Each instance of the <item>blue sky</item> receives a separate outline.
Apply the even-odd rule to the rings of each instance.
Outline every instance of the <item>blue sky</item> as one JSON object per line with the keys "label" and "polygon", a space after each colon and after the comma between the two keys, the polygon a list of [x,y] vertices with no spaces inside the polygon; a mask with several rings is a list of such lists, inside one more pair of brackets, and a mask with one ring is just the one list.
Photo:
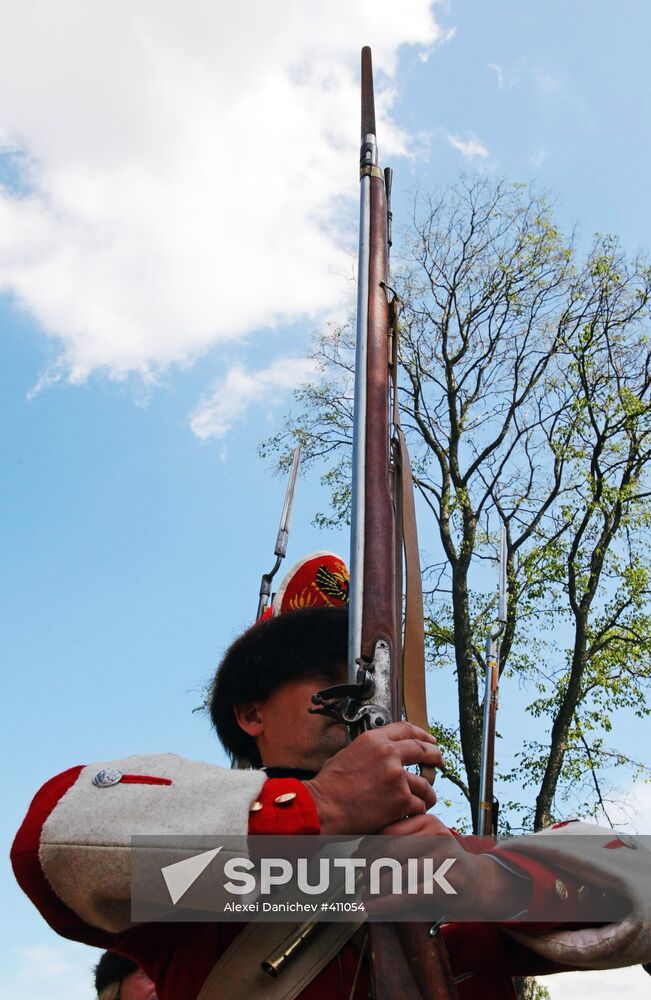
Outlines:
{"label": "blue sky", "polygon": [[[314,330],[348,312],[352,296],[357,186],[357,64],[360,45],[373,44],[379,89],[381,155],[396,168],[394,193],[396,228],[408,217],[412,194],[476,170],[536,183],[557,193],[558,216],[568,231],[576,222],[585,241],[596,231],[616,231],[629,251],[649,245],[647,198],[650,7],[640,0],[616,8],[600,0],[537,5],[514,2],[332,2],[323,11],[310,4],[253,2],[228,16],[202,0],[191,0],[181,15],[172,4],[62,2],[47,10],[30,0],[19,6],[3,4],[0,56],[0,419],[3,703],[3,841],[7,846],[34,790],[49,776],[75,763],[162,749],[217,762],[222,759],[205,720],[191,712],[223,648],[253,617],[260,574],[269,564],[284,487],[256,457],[256,446],[282,419]],[[15,888],[4,868],[3,999],[31,1000],[47,989],[50,997],[86,997],[87,950],[58,942]],[[346,536],[317,532],[310,520],[325,500],[314,476],[300,479],[288,560],[322,547],[347,552]],[[606,996],[580,977],[554,987],[553,997]],[[506,724],[518,735],[515,692]]]}

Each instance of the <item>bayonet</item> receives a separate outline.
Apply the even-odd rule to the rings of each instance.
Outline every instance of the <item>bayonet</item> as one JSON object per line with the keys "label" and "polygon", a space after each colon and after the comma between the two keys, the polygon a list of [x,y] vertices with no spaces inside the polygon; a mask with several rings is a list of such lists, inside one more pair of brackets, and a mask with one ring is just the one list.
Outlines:
{"label": "bayonet", "polygon": [[274,550],[275,562],[270,572],[262,574],[256,617],[256,621],[260,619],[267,607],[271,598],[271,592],[272,582],[286,554],[290,523],[294,499],[297,478],[300,464],[300,447],[296,447],[294,451],[276,542]]}

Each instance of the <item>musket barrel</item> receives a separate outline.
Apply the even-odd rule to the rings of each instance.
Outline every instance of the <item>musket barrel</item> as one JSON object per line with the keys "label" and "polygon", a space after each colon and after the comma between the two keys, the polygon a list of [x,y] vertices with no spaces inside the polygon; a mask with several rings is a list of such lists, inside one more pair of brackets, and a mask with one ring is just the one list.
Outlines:
{"label": "musket barrel", "polygon": [[479,800],[477,818],[477,832],[481,837],[493,833],[493,778],[495,730],[497,706],[498,666],[498,640],[491,634],[487,637],[485,657],[486,664],[485,687],[483,714]]}
{"label": "musket barrel", "polygon": [[500,623],[507,623],[507,537],[506,526],[503,524],[501,528],[499,562],[499,595],[498,618]]}
{"label": "musket barrel", "polygon": [[485,670],[486,668],[480,765],[479,799],[477,817],[477,831],[479,835],[487,835],[496,832],[497,815],[493,789],[495,757],[496,719],[498,705],[499,663],[501,643],[501,637],[507,622],[507,541],[506,526],[502,523],[500,537],[499,568],[498,627],[490,632],[486,641]]}
{"label": "musket barrel", "polygon": [[363,143],[367,135],[376,135],[375,109],[373,79],[372,56],[370,47],[364,46],[361,53],[361,138]]}
{"label": "musket barrel", "polygon": [[294,448],[293,459],[280,521],[278,534],[274,554],[281,557],[286,556],[286,551],[294,497],[296,484],[300,463],[301,452],[300,447]]}
{"label": "musket barrel", "polygon": [[365,527],[365,464],[366,442],[366,387],[370,235],[370,177],[361,177],[358,271],[357,320],[355,370],[355,396],[353,424],[353,444],[351,496],[350,577],[349,606],[349,638],[348,671],[350,683],[355,683],[357,671],[357,660],[361,653],[362,613],[363,607],[363,578]]}
{"label": "musket barrel", "polygon": [[[388,356],[389,328],[388,304],[385,286],[388,275],[387,211],[384,176],[377,168],[377,155],[371,53],[368,47],[362,50],[362,89],[360,211],[354,417],[353,424],[353,470],[352,489],[349,626],[349,679],[352,684],[356,678],[358,657],[371,661],[378,639],[388,643],[390,662],[394,661],[396,645],[395,603],[390,595],[391,588],[379,585],[379,581],[394,579],[395,570],[393,550],[386,542],[394,536],[394,512],[389,480],[389,379]],[[400,715],[396,689],[393,693],[392,715],[396,718]]]}
{"label": "musket barrel", "polygon": [[[380,638],[387,640],[391,648],[391,658],[395,663],[396,643],[396,607],[391,588],[378,584],[384,578],[395,580],[394,521],[395,515],[390,481],[389,354],[389,311],[386,287],[388,276],[387,217],[383,177],[371,176],[371,254],[369,262],[366,428],[366,509],[364,577],[365,604],[362,634],[362,656],[372,658],[375,642]],[[395,703],[392,711],[395,720],[399,719],[402,706]]]}

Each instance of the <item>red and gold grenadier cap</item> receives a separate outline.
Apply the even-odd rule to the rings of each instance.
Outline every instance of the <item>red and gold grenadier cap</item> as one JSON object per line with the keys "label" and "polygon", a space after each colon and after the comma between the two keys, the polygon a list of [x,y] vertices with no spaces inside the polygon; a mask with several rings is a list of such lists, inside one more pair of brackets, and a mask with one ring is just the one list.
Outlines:
{"label": "red and gold grenadier cap", "polygon": [[349,574],[348,569],[342,559],[333,553],[326,551],[320,551],[304,557],[295,564],[284,577],[275,596],[271,607],[265,611],[263,618],[280,615],[292,611],[321,606],[344,606],[348,604],[349,588]]}

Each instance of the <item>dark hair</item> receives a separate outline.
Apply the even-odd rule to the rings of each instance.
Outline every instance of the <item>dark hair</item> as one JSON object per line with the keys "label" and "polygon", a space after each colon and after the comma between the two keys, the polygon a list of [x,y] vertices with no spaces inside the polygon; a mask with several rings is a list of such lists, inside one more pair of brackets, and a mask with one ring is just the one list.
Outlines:
{"label": "dark hair", "polygon": [[348,610],[344,607],[319,606],[291,612],[256,623],[235,641],[226,652],[217,670],[211,689],[209,704],[210,715],[221,743],[233,758],[243,759],[258,767],[261,763],[255,740],[241,729],[234,715],[234,706],[247,701],[262,701],[284,684],[318,669],[335,679],[337,668],[347,661]]}
{"label": "dark hair", "polygon": [[95,988],[98,995],[109,984],[121,982],[125,977],[138,970],[138,966],[136,962],[116,952],[106,950],[95,967]]}

